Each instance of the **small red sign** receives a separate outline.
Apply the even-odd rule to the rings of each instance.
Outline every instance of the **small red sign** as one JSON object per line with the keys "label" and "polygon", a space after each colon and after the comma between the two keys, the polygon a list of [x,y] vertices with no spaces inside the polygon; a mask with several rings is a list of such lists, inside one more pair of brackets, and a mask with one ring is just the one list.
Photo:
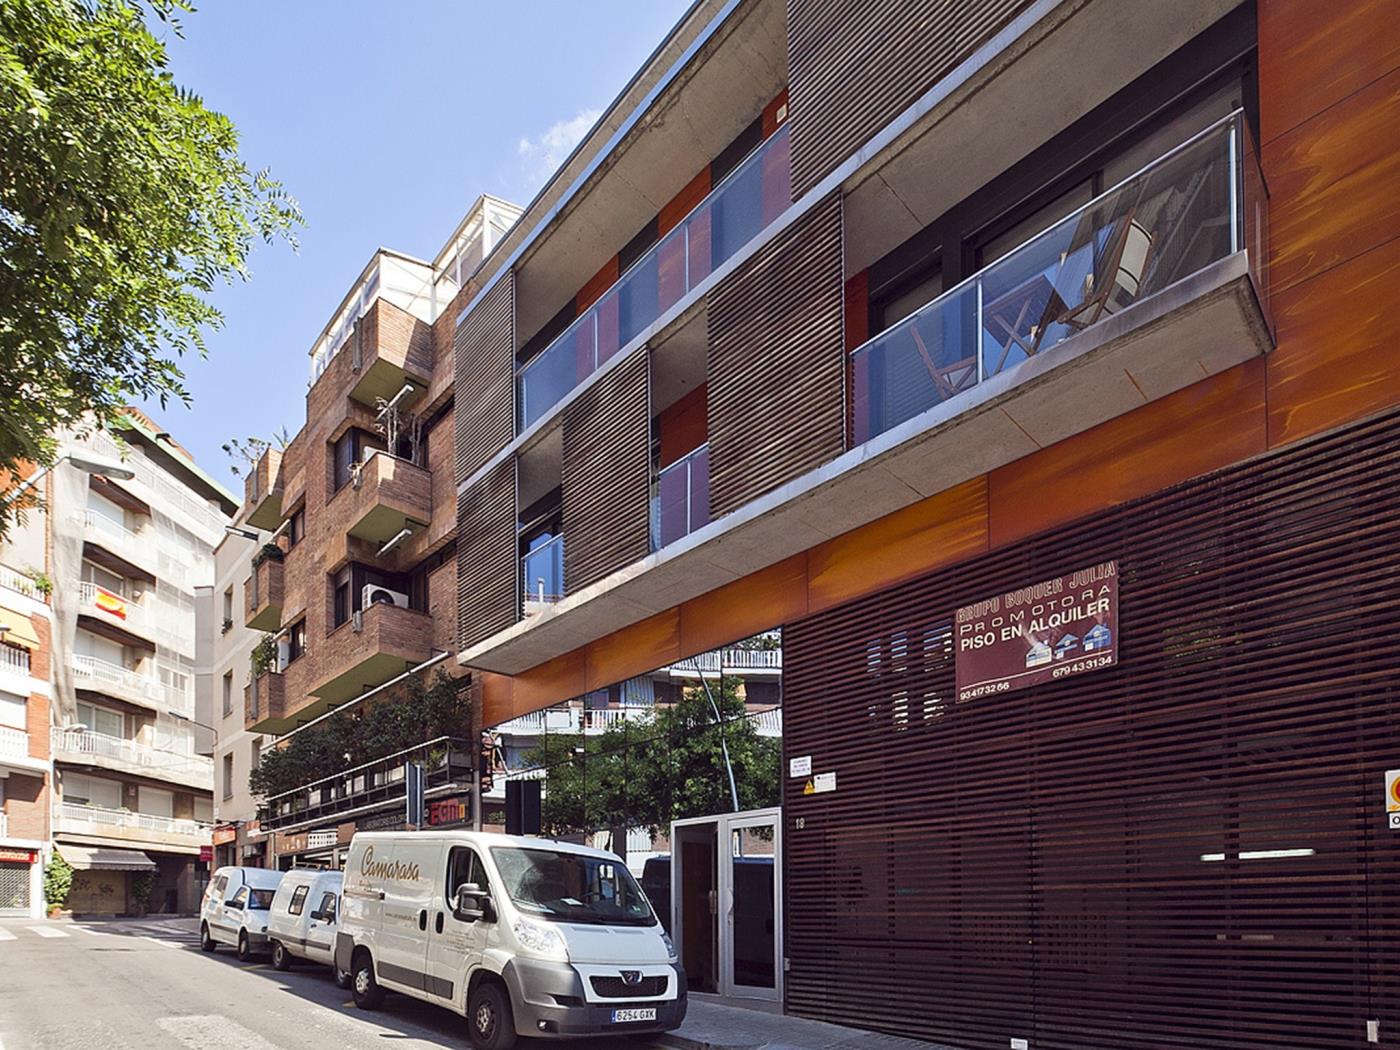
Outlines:
{"label": "small red sign", "polygon": [[0,848],[0,862],[20,862],[33,864],[35,857],[34,852],[29,850]]}
{"label": "small red sign", "polygon": [[199,855],[199,860],[205,862],[211,862],[213,859],[213,845],[201,845]]}
{"label": "small red sign", "polygon": [[956,684],[958,701],[967,701],[1117,665],[1117,636],[1118,572],[1116,561],[1109,562],[1012,590],[957,609],[955,619]]}

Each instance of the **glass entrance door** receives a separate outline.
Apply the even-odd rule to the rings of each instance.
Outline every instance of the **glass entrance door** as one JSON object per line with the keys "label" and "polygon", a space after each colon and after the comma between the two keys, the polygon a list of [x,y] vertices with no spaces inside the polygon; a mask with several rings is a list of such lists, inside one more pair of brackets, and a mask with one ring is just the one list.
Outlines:
{"label": "glass entrance door", "polygon": [[675,821],[671,831],[670,928],[678,948],[691,991],[741,999],[781,999],[782,928],[781,867],[781,809],[771,809]]}

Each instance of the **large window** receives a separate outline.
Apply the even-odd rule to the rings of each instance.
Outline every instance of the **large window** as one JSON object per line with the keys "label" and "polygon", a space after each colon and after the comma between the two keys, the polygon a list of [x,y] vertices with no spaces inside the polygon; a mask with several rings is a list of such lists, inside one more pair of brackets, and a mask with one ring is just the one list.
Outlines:
{"label": "large window", "polygon": [[121,713],[97,706],[80,700],[76,705],[79,723],[86,726],[89,731],[105,736],[120,739],[124,737],[124,717]]}
{"label": "large window", "polygon": [[349,429],[332,445],[333,475],[332,493],[337,492],[351,481],[357,464],[363,461],[371,451],[383,449],[384,443],[380,438],[367,432],[355,429]]}

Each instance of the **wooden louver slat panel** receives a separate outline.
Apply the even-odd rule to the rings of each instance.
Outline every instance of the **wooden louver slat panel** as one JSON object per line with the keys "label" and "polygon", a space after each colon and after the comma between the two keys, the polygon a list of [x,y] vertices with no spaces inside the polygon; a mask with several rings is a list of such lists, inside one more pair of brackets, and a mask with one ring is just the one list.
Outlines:
{"label": "wooden louver slat panel", "polygon": [[514,273],[506,272],[458,328],[454,336],[454,372],[456,440],[455,482],[460,483],[469,478],[514,437],[514,350]]}
{"label": "wooden louver slat panel", "polygon": [[710,450],[710,518],[717,518],[842,453],[845,444],[841,207],[839,195],[833,193],[712,291],[708,312],[707,406]]}
{"label": "wooden louver slat panel", "polygon": [[458,619],[459,647],[471,646],[512,625],[519,618],[520,602],[516,532],[516,485],[515,460],[511,458],[495,467],[458,497],[457,519]]}
{"label": "wooden louver slat panel", "polygon": [[788,0],[790,121],[792,129],[792,192],[796,200],[1024,9],[1031,0],[872,0],[860,6],[857,14],[845,0]]}
{"label": "wooden louver slat panel", "polygon": [[[1225,470],[789,625],[784,632],[784,750],[838,776],[835,793],[805,796],[786,783],[788,1009],[797,1014],[991,1050],[1017,1037],[1048,1050],[1308,1047],[1312,1050],[1364,1046],[1366,1019],[1379,1018],[1382,1033],[1400,1026],[1400,912],[1387,889],[1400,883],[1400,836],[1386,830],[1381,778],[1400,756],[1400,413]],[[1119,666],[1023,690],[959,703],[954,691],[957,606],[1116,557],[1120,568]]]}
{"label": "wooden louver slat panel", "polygon": [[562,421],[562,488],[566,592],[572,593],[645,556],[649,551],[650,437],[649,398],[649,353],[643,348],[618,365],[565,409]]}

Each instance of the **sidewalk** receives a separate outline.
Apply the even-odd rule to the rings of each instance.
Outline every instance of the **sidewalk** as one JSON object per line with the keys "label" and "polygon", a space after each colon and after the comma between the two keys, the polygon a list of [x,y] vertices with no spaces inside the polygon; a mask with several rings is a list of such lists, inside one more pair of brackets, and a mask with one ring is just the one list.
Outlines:
{"label": "sidewalk", "polygon": [[875,1050],[956,1050],[951,1047],[878,1034],[815,1021],[715,1003],[691,996],[686,1018],[681,1028],[657,1038],[658,1044],[684,1050]]}

